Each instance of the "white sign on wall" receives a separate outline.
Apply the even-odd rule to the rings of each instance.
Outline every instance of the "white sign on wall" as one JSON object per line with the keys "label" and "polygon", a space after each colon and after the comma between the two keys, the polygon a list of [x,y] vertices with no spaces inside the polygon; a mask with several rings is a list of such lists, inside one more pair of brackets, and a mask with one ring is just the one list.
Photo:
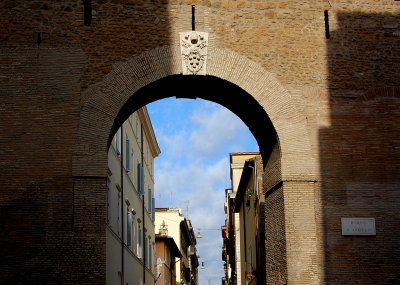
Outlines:
{"label": "white sign on wall", "polygon": [[375,220],[375,218],[341,218],[342,231],[342,235],[376,235]]}

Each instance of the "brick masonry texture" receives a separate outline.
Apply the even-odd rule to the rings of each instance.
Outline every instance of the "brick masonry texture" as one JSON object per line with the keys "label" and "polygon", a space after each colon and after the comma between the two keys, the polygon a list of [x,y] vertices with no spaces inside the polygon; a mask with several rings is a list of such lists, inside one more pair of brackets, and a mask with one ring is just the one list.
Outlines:
{"label": "brick masonry texture", "polygon": [[[238,114],[256,135],[267,171],[265,176],[267,276],[267,284],[396,284],[400,278],[398,268],[400,252],[399,212],[400,120],[400,37],[400,2],[385,0],[278,1],[100,0],[92,1],[92,24],[85,27],[83,0],[52,1],[48,0],[17,1],[3,0],[0,4],[0,84],[0,168],[1,172],[0,219],[0,284],[105,284],[105,181],[107,166],[107,146],[116,124],[121,123],[128,107],[136,108],[151,101],[174,95],[178,85],[173,86],[171,76],[180,74],[179,31],[191,30],[191,5],[196,5],[196,30],[209,32],[209,59],[205,81],[210,83],[204,98],[217,101]],[[377,236],[341,236],[340,217],[372,217],[376,218]],[[157,94],[139,92],[165,78],[168,88]],[[235,92],[231,94],[212,94],[212,82]],[[325,38],[324,10],[329,12],[330,40]],[[250,100],[255,100],[261,111],[254,112]],[[228,83],[232,83],[242,90],[240,97]],[[37,41],[38,32],[42,42]]]}
{"label": "brick masonry texture", "polygon": [[267,273],[266,276],[266,284],[287,284],[288,281],[287,268],[286,235],[285,230],[285,218],[283,190],[281,187],[266,197],[265,212],[265,218],[266,254]]}

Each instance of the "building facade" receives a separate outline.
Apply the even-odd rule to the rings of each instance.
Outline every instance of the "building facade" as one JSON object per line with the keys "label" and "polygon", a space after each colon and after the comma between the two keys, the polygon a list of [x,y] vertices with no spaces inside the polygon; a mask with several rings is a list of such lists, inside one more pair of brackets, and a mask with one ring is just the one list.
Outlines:
{"label": "building facade", "polygon": [[226,284],[264,284],[265,272],[265,241],[264,206],[265,202],[262,190],[263,184],[263,176],[261,155],[257,152],[238,152],[230,154],[230,168],[232,188],[225,191],[225,203],[224,208],[226,215],[225,225],[221,227],[223,242],[222,258],[224,262]]}
{"label": "building facade", "polygon": [[106,251],[107,284],[112,285],[118,284],[155,285],[155,238],[154,223],[155,219],[154,180],[154,160],[160,152],[147,110],[144,106],[131,115],[117,131],[111,142],[108,154],[107,203],[107,228]]}
{"label": "building facade", "polygon": [[168,226],[165,224],[159,232],[155,237],[156,241],[156,254],[157,262],[156,285],[176,285],[176,260],[182,257],[179,249],[174,240],[171,236],[168,236]]}
{"label": "building facade", "polygon": [[166,225],[168,226],[168,235],[171,236],[179,247],[182,257],[176,261],[177,274],[176,275],[176,284],[185,285],[193,285],[198,284],[198,268],[199,264],[197,255],[196,242],[196,238],[190,220],[186,219],[179,208],[156,208],[155,221],[156,228],[161,228]]}

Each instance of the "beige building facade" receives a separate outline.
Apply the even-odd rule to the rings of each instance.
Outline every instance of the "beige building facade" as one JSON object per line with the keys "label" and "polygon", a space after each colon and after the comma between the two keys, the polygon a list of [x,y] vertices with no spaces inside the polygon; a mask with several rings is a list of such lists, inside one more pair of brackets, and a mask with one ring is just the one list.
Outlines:
{"label": "beige building facade", "polygon": [[[256,157],[260,157],[259,152],[238,152],[230,154],[230,165],[231,189],[226,191],[225,213],[227,214],[225,234],[225,240],[226,248],[224,253],[231,256],[227,258],[227,271],[226,280],[231,280],[232,284],[238,284],[242,285],[250,283],[255,284],[255,280],[257,264],[257,251],[260,245],[257,245],[257,221],[254,219],[258,213],[254,203],[260,201],[254,197],[262,196],[258,189],[262,187],[262,175],[253,174],[256,168]],[[235,251],[229,253],[229,247]],[[257,181],[256,177],[260,177],[261,181]],[[253,164],[250,168],[250,160]],[[246,175],[244,177],[244,169]]]}
{"label": "beige building facade", "polygon": [[[258,284],[264,284],[265,276],[265,238],[264,207],[265,201],[262,189],[262,163],[260,154],[256,154],[255,156],[245,160],[243,168],[233,204],[230,210],[233,210],[234,214],[239,216],[235,225],[235,236],[239,241],[235,244],[241,248],[235,252],[241,255],[236,257],[241,261],[237,265],[236,270],[240,272],[241,280],[237,284],[249,284],[253,285]],[[238,163],[236,156],[242,156],[239,154],[231,154],[232,160]]]}
{"label": "beige building facade", "polygon": [[155,234],[154,229],[155,211],[154,188],[154,159],[160,152],[147,110],[145,106],[131,115],[116,132],[109,149],[108,156],[107,203],[107,227],[106,250],[107,284],[112,285],[120,284],[145,285],[154,285],[155,271]]}
{"label": "beige building facade", "polygon": [[230,154],[230,166],[231,188],[225,190],[225,200],[224,209],[226,216],[225,223],[221,228],[223,241],[222,258],[224,262],[225,275],[223,279],[225,284],[264,284],[265,276],[265,235],[264,212],[265,198],[262,191],[263,180],[262,161],[260,153],[256,152],[235,152]]}
{"label": "beige building facade", "polygon": [[164,229],[167,225],[168,235],[174,239],[180,250],[182,257],[176,260],[176,284],[185,285],[194,285],[198,284],[198,261],[196,245],[196,238],[190,220],[186,219],[179,208],[156,208],[155,219],[155,225],[156,229]]}

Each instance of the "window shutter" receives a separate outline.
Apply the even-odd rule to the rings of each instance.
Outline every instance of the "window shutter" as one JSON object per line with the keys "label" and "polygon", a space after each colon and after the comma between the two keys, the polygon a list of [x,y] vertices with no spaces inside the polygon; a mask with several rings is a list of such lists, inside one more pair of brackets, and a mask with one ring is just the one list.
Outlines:
{"label": "window shutter", "polygon": [[119,128],[116,133],[116,151],[118,155],[120,154],[120,150],[121,136],[121,129]]}
{"label": "window shutter", "polygon": [[135,253],[136,255],[137,253],[137,234],[138,236],[137,229],[137,224],[133,216],[132,223],[132,249]]}
{"label": "window shutter", "polygon": [[149,187],[148,192],[148,209],[147,209],[149,214],[153,213],[152,212],[152,191]]}
{"label": "window shutter", "polygon": [[110,185],[111,181],[110,183],[110,178],[108,178],[107,181],[107,194],[106,198],[107,206],[107,224],[111,223],[110,222],[110,220],[111,212],[110,214],[111,208],[110,210],[111,206],[110,198],[111,192],[110,187],[111,187]]}
{"label": "window shutter", "polygon": [[118,193],[118,205],[117,222],[117,231],[118,235],[120,235],[121,227],[121,221],[120,223],[121,217],[122,206],[121,197],[121,193]]}
{"label": "window shutter", "polygon": [[144,192],[144,169],[141,165],[140,170],[140,194],[142,195],[146,194]]}
{"label": "window shutter", "polygon": [[137,189],[136,187],[137,192],[141,193],[140,192],[140,180],[141,182],[140,177],[141,167],[140,163],[137,163],[137,187],[136,185]]}
{"label": "window shutter", "polygon": [[126,155],[125,162],[126,163],[125,168],[126,171],[129,172],[131,168],[130,167],[131,162],[130,160],[131,154],[130,141],[128,137],[126,139],[126,153],[125,151]]}
{"label": "window shutter", "polygon": [[137,253],[139,258],[143,257],[142,256],[142,238],[143,238],[142,234],[142,230],[140,225],[139,224],[138,231],[138,236]]}
{"label": "window shutter", "polygon": [[127,246],[131,246],[132,244],[132,216],[131,211],[130,213],[128,208],[127,217]]}
{"label": "window shutter", "polygon": [[156,198],[152,197],[152,217],[153,223],[155,220],[155,199]]}

